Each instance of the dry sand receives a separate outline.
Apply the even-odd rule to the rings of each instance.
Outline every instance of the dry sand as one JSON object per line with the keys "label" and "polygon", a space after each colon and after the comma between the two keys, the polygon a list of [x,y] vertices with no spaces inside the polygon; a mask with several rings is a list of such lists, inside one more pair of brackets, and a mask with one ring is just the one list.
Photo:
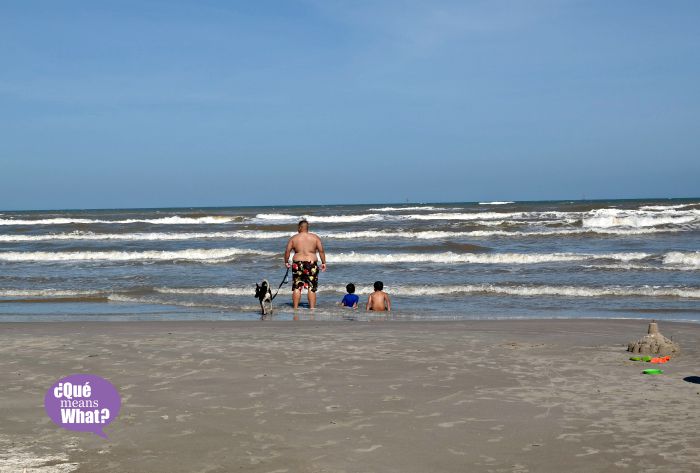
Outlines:
{"label": "dry sand", "polygon": [[[550,321],[384,322],[255,322],[0,323],[0,472],[217,472],[640,472],[700,472],[700,385],[698,355],[700,325],[661,323],[661,330],[681,343],[683,354],[664,366],[663,376],[642,376],[643,364],[628,361],[625,344],[646,332],[646,321]],[[80,371],[107,377],[119,388],[123,401],[121,415],[106,429],[109,439],[63,430],[52,424],[43,411],[43,394],[56,379]]]}

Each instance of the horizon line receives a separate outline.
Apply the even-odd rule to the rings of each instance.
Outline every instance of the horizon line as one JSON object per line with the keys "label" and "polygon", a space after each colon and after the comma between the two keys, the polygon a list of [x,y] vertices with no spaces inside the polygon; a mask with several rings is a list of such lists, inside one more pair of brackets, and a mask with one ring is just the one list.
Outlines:
{"label": "horizon line", "polygon": [[683,200],[700,200],[700,197],[649,197],[637,198],[616,198],[572,199],[519,200],[506,200],[452,201],[400,202],[348,203],[310,204],[300,204],[244,205],[187,206],[147,207],[108,207],[86,208],[55,208],[33,209],[2,209],[0,212],[18,212],[79,211],[132,210],[171,210],[194,209],[217,209],[240,208],[269,208],[282,207],[286,208],[301,207],[359,206],[382,205],[408,206],[413,205],[443,205],[466,204],[477,204],[495,202],[507,202],[515,204],[565,202],[597,202],[646,201]]}

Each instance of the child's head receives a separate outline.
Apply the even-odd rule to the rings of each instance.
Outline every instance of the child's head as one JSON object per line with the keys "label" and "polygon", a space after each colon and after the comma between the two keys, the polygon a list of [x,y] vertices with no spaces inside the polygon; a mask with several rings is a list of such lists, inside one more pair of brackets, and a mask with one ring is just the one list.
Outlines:
{"label": "child's head", "polygon": [[355,291],[355,285],[351,283],[350,283],[346,285],[346,290],[348,294],[353,294]]}
{"label": "child's head", "polygon": [[374,284],[374,289],[375,291],[379,291],[383,290],[383,282],[381,281],[376,281]]}

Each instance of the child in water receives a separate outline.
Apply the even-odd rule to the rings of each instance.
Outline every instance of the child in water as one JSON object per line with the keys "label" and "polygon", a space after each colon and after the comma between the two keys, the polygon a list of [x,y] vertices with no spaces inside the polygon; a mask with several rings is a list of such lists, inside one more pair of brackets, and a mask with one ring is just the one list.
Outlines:
{"label": "child in water", "polygon": [[341,305],[345,307],[354,308],[352,309],[357,309],[359,301],[359,297],[355,294],[355,288],[354,284],[350,283],[346,287],[347,293],[342,300]]}
{"label": "child in water", "polygon": [[370,310],[375,311],[391,311],[391,301],[388,294],[383,291],[383,282],[377,280],[374,284],[374,292],[369,295],[366,307],[367,312]]}

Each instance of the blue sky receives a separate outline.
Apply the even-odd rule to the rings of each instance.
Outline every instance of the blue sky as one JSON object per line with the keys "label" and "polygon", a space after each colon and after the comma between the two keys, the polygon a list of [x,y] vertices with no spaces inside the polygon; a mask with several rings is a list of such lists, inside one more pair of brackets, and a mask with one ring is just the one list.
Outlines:
{"label": "blue sky", "polygon": [[0,208],[13,209],[301,204],[651,197],[695,197],[700,195],[700,2],[690,1],[403,1],[129,1],[111,2],[28,0],[0,4]]}

